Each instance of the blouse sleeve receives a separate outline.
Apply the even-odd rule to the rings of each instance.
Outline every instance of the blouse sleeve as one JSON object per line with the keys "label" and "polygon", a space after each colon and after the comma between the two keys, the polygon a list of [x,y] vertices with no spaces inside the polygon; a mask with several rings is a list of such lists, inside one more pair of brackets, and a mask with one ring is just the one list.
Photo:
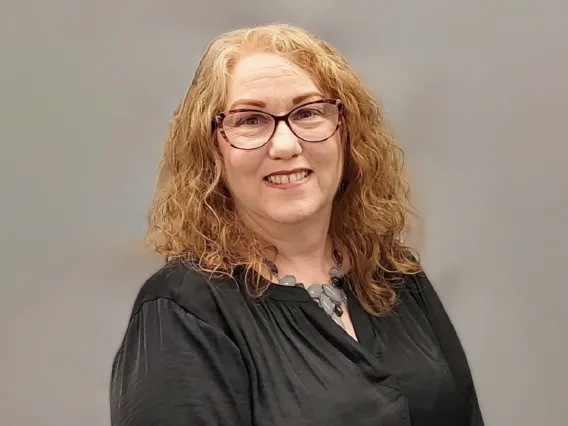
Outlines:
{"label": "blouse sleeve", "polygon": [[464,351],[455,329],[438,295],[427,277],[423,272],[414,276],[415,283],[417,287],[413,293],[418,302],[424,311],[427,318],[436,336],[443,353],[446,358],[454,376],[468,403],[469,415],[469,422],[467,426],[485,426],[480,409],[469,365]]}
{"label": "blouse sleeve", "polygon": [[222,331],[197,318],[169,299],[157,299],[143,304],[140,310],[131,320],[113,364],[110,390],[111,426],[179,426],[183,425],[208,426],[219,425],[233,426],[251,425],[248,379],[247,372],[238,349]]}

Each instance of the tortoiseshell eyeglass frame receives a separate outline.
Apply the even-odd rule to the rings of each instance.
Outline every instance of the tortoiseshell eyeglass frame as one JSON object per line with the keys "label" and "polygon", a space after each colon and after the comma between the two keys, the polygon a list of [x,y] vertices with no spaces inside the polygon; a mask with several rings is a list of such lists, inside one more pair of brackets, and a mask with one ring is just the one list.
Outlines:
{"label": "tortoiseshell eyeglass frame", "polygon": [[[272,139],[280,121],[284,121],[292,133],[297,137],[303,141],[313,143],[322,142],[332,137],[343,123],[344,109],[342,101],[338,99],[322,99],[303,104],[296,107],[286,114],[282,115],[274,115],[262,110],[254,109],[233,109],[217,114],[212,121],[212,134],[218,129],[224,139],[232,148],[243,150],[253,150],[261,148],[265,145]],[[274,119],[274,127],[272,132],[265,142],[258,146],[250,148],[245,148],[234,145],[229,139],[224,131],[223,124],[225,118],[229,115],[243,112],[258,112],[269,116]],[[338,114],[336,127],[332,133],[324,139],[318,140],[307,140],[299,136],[293,129],[289,121],[289,117],[296,111],[307,106],[315,104],[322,104],[325,103],[337,106]]]}

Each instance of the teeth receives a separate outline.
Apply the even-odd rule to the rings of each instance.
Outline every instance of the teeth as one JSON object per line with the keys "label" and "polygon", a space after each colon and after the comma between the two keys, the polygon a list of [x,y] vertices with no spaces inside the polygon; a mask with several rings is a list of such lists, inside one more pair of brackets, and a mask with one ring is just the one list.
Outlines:
{"label": "teeth", "polygon": [[274,184],[278,184],[293,183],[301,180],[307,177],[308,173],[306,170],[301,172],[284,175],[271,175],[267,177],[268,181]]}

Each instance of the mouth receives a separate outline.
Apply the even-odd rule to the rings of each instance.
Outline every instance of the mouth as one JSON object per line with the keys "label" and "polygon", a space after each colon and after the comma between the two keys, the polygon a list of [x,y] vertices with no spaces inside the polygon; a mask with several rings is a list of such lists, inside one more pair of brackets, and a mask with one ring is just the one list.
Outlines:
{"label": "mouth", "polygon": [[296,170],[277,172],[266,176],[263,180],[273,185],[277,186],[284,185],[288,186],[291,184],[301,183],[305,181],[314,171],[307,169],[296,169]]}

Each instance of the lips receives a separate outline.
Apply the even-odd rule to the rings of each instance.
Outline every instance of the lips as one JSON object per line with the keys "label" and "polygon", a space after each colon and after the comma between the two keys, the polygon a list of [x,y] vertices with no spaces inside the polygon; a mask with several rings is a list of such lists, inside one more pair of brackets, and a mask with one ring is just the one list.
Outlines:
{"label": "lips", "polygon": [[264,179],[269,182],[276,185],[281,184],[288,184],[297,182],[302,180],[309,176],[313,172],[308,169],[293,169],[295,170],[284,171],[280,171],[269,174]]}

